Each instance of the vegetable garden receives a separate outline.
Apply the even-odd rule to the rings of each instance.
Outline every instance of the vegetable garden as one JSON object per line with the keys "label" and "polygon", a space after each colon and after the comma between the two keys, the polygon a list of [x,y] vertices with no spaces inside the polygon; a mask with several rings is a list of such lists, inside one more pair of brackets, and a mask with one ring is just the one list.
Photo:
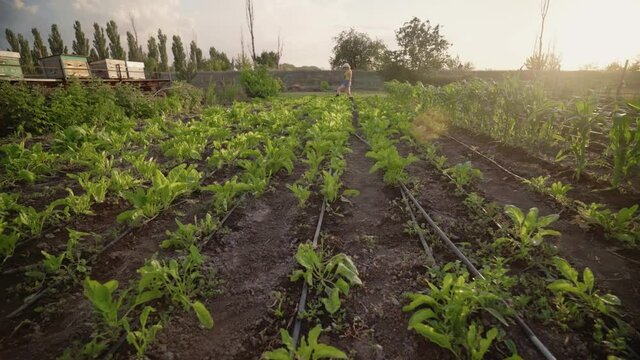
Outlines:
{"label": "vegetable garden", "polygon": [[[478,81],[436,87],[390,82],[385,96],[346,98],[321,97],[277,98],[202,108],[200,95],[188,88],[153,98],[131,89],[77,88],[60,89],[46,97],[24,89],[2,89],[14,120],[13,134],[0,141],[0,243],[2,295],[0,357],[51,359],[135,358],[166,359],[432,359],[589,359],[639,358],[640,284],[640,105],[594,98],[551,99],[537,86],[510,79],[498,84]],[[24,127],[25,118],[38,120]]]}

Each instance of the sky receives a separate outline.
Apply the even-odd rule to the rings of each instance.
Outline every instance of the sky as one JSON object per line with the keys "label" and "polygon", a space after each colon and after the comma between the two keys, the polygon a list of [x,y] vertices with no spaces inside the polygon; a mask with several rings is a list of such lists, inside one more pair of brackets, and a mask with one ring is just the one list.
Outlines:
{"label": "sky", "polygon": [[[275,50],[279,33],[284,45],[282,62],[328,68],[335,36],[340,32],[352,28],[384,41],[391,49],[395,48],[395,31],[414,16],[442,26],[441,32],[453,45],[449,51],[465,62],[470,60],[478,70],[490,69],[499,70],[518,69],[532,52],[540,26],[540,0],[254,0],[256,51]],[[45,40],[52,23],[57,23],[70,50],[73,38],[73,22],[79,19],[87,36],[92,40],[94,21],[104,26],[109,19],[117,21],[126,50],[126,31],[131,30],[130,15],[134,17],[140,41],[146,49],[146,39],[160,28],[168,35],[179,34],[186,45],[194,38],[206,54],[211,45],[233,57],[240,52],[240,39],[243,32],[245,44],[249,44],[243,0],[0,0],[0,49],[8,48],[4,33],[6,27],[23,34],[32,42],[31,27],[38,27]],[[563,70],[576,70],[588,64],[602,67],[614,61],[640,59],[640,20],[640,0],[551,0],[545,28],[544,45],[560,55]]]}

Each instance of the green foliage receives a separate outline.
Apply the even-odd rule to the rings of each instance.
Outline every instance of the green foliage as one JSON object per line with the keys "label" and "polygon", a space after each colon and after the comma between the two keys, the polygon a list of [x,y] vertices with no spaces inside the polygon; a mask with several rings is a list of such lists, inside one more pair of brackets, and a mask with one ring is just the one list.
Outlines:
{"label": "green foliage", "polygon": [[412,163],[419,159],[411,154],[405,158],[402,157],[394,146],[382,146],[377,149],[367,152],[366,156],[375,160],[374,164],[370,170],[370,174],[380,170],[384,171],[383,181],[387,184],[397,184],[404,182],[408,179],[408,175],[405,171],[405,168]]}
{"label": "green foliage", "polygon": [[235,176],[222,184],[214,184],[204,187],[203,190],[214,192],[214,206],[216,210],[225,212],[230,209],[234,199],[241,194],[251,190],[251,186],[243,182],[239,182],[237,176]]}
{"label": "green foliage", "polygon": [[46,100],[43,94],[37,89],[30,87],[23,83],[17,84],[12,84],[7,81],[0,81],[0,123],[3,124],[0,130],[0,135],[7,135],[21,128],[28,132],[39,133],[44,132],[45,125],[47,117],[47,111]]}
{"label": "green foliage", "polygon": [[331,68],[339,71],[344,63],[348,63],[352,69],[367,70],[379,70],[382,62],[386,47],[381,40],[374,40],[370,38],[368,34],[355,31],[354,29],[340,32],[334,39],[335,43],[332,52],[332,56],[330,59]]}
{"label": "green foliage", "polygon": [[440,286],[429,282],[429,294],[417,293],[411,293],[407,295],[411,302],[402,308],[404,312],[412,312],[409,322],[408,329],[413,330],[435,344],[453,353],[457,358],[461,358],[465,354],[470,359],[482,359],[498,335],[498,330],[495,326],[485,332],[479,322],[471,317],[485,312],[507,327],[506,321],[503,315],[508,314],[497,295],[484,289],[482,285],[476,282],[468,282],[463,275],[456,277],[448,272],[444,277]]}
{"label": "green foliage", "polygon": [[494,246],[501,247],[506,246],[514,248],[515,253],[513,254],[515,258],[529,260],[530,252],[542,244],[544,237],[551,236],[559,236],[560,232],[550,229],[545,228],[557,220],[560,215],[554,214],[543,216],[539,216],[539,211],[536,207],[532,208],[525,214],[518,207],[511,205],[505,205],[505,214],[512,220],[512,226],[509,230],[514,239],[507,237],[502,237],[495,240]]}
{"label": "green foliage", "polygon": [[258,97],[259,98],[267,98],[277,96],[281,89],[281,85],[278,80],[270,75],[266,68],[261,66],[254,70],[248,69],[242,70],[240,77],[240,82],[247,95],[252,98]]}
{"label": "green foliage", "polygon": [[132,331],[127,321],[124,322],[124,328],[127,333],[127,342],[135,348],[137,353],[137,358],[143,359],[147,349],[154,340],[157,334],[162,328],[162,324],[153,324],[148,327],[147,324],[150,313],[155,312],[154,307],[146,306],[142,311],[139,318],[140,320],[140,325],[139,330]]}
{"label": "green foliage", "polygon": [[328,91],[329,89],[329,84],[328,82],[323,80],[323,81],[320,82],[320,87],[321,91]]}
{"label": "green foliage", "polygon": [[571,122],[572,128],[575,132],[569,135],[568,139],[568,148],[558,153],[557,158],[559,160],[564,158],[566,153],[571,154],[574,158],[576,169],[575,177],[579,182],[581,174],[584,172],[588,163],[587,151],[590,141],[591,132],[598,120],[596,109],[597,104],[594,98],[589,99],[579,99],[575,101],[572,116],[567,119]]}
{"label": "green foliage", "polygon": [[35,182],[39,177],[53,173],[57,166],[60,160],[59,155],[45,151],[41,143],[35,143],[29,149],[25,145],[25,141],[18,143],[11,143],[0,146],[0,152],[4,155],[0,160],[0,165],[5,169],[4,180],[4,185],[11,184],[17,181],[23,181],[29,183]]}
{"label": "green foliage", "polygon": [[348,296],[351,286],[358,285],[362,285],[358,272],[351,258],[343,253],[337,254],[326,261],[325,254],[322,250],[314,250],[311,244],[300,244],[295,256],[298,264],[302,266],[305,270],[295,270],[290,277],[291,281],[296,281],[300,279],[304,279],[308,286],[313,289],[321,296],[320,300],[329,314],[333,314],[337,312],[341,305],[340,294]]}
{"label": "green foliage", "polygon": [[[636,173],[640,165],[640,117],[636,117],[634,122],[632,115],[625,113],[615,113],[613,117],[613,123],[609,131],[609,138],[610,142],[608,150],[613,156],[613,172],[611,180],[613,186],[617,186],[625,179]],[[631,126],[635,124],[635,129]]]}
{"label": "green foliage", "polygon": [[119,311],[126,297],[126,292],[117,297],[114,297],[114,293],[119,284],[117,280],[111,280],[103,284],[97,281],[86,278],[84,282],[84,295],[90,300],[94,307],[94,309],[101,317],[109,328],[119,328],[122,320],[119,315]]}
{"label": "green foliage", "polygon": [[305,360],[328,359],[348,359],[347,355],[337,348],[324,344],[318,343],[318,339],[322,329],[319,324],[309,331],[308,340],[303,336],[300,341],[300,345],[296,348],[293,343],[293,339],[285,329],[280,330],[281,341],[285,347],[273,351],[265,352],[261,357],[266,360]]}
{"label": "green foliage", "polygon": [[480,180],[483,179],[483,173],[478,169],[473,167],[470,161],[466,161],[468,162],[458,164],[452,167],[445,169],[443,173],[449,174],[453,178],[456,185],[460,187],[464,187],[469,185],[476,180]]}
{"label": "green foliage", "polygon": [[146,289],[155,294],[161,294],[166,297],[174,304],[182,307],[185,312],[191,309],[196,313],[201,325],[209,329],[213,327],[213,322],[210,314],[204,305],[193,299],[200,294],[206,280],[203,274],[199,270],[204,262],[204,258],[195,246],[189,247],[189,254],[180,261],[173,259],[168,261],[158,260],[154,258],[146,262],[144,266],[138,270],[141,278],[138,285],[139,289]]}
{"label": "green foliage", "polygon": [[602,296],[597,293],[594,288],[595,281],[593,273],[588,267],[583,270],[582,281],[578,279],[579,273],[567,261],[555,256],[554,261],[555,266],[564,278],[556,280],[547,286],[548,288],[555,293],[571,297],[590,310],[607,315],[615,314],[617,311],[616,306],[620,306],[621,302],[615,295],[609,294]]}
{"label": "green foliage", "polygon": [[621,209],[617,212],[614,212],[600,204],[592,203],[587,205],[578,201],[578,212],[582,218],[586,220],[589,224],[598,225],[602,227],[610,238],[632,247],[640,246],[640,213],[638,213],[639,205],[634,205],[630,207]]}
{"label": "green foliage", "polygon": [[306,203],[311,194],[311,191],[310,191],[308,186],[306,187],[299,184],[294,184],[292,185],[287,185],[287,189],[288,187],[294,194],[298,200],[299,202],[299,207],[303,207],[306,206]]}
{"label": "green foliage", "polygon": [[146,190],[138,188],[134,191],[125,191],[122,196],[133,205],[133,209],[120,213],[117,218],[119,222],[129,222],[135,225],[140,225],[142,221],[150,219],[154,217],[169,206],[177,197],[191,192],[195,190],[199,187],[199,182],[202,175],[193,167],[182,164],[173,168],[166,176],[156,169],[154,173],[151,186]]}
{"label": "green foliage", "polygon": [[166,230],[167,239],[161,242],[161,248],[168,248],[187,249],[191,246],[196,244],[197,240],[212,233],[214,231],[219,227],[219,223],[211,214],[207,213],[206,218],[199,220],[194,217],[194,223],[188,224],[183,224],[177,219],[175,220],[178,227],[175,231]]}

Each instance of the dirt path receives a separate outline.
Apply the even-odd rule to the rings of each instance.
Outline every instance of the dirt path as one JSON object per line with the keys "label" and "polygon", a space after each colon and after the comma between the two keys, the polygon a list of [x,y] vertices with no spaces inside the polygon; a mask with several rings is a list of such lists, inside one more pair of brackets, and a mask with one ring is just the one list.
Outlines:
{"label": "dirt path", "polygon": [[344,217],[329,217],[324,228],[325,232],[331,236],[330,243],[336,246],[336,251],[344,252],[353,257],[364,284],[363,288],[355,290],[346,304],[351,330],[345,338],[332,337],[331,343],[355,354],[355,359],[414,359],[449,358],[448,354],[407,329],[408,315],[400,310],[406,301],[402,293],[423,289],[416,279],[425,273],[425,261],[417,238],[410,237],[404,233],[404,224],[407,219],[398,205],[400,193],[397,188],[383,185],[381,174],[368,174],[373,162],[364,156],[369,148],[354,137],[351,142],[352,153],[347,155],[347,169],[343,177],[344,187],[358,189],[361,194],[351,199],[353,206],[345,206]]}
{"label": "dirt path", "polygon": [[163,359],[233,359],[256,358],[260,355],[245,357],[246,353],[256,349],[259,340],[256,329],[262,329],[269,320],[268,308],[272,301],[270,293],[288,282],[288,276],[294,267],[295,245],[298,241],[295,228],[299,221],[297,201],[285,185],[296,180],[301,173],[295,173],[284,177],[275,184],[275,191],[264,194],[261,198],[252,201],[229,219],[230,233],[212,241],[203,254],[208,257],[207,264],[216,268],[220,279],[224,280],[224,293],[208,300],[205,304],[211,311],[215,324],[214,329],[208,330],[200,328],[195,316],[178,312],[160,334],[151,352],[152,356]]}
{"label": "dirt path", "polygon": [[[621,298],[623,304],[633,318],[636,325],[640,323],[640,304],[637,300],[640,293],[640,266],[632,261],[628,261],[609,252],[615,245],[595,231],[585,231],[573,221],[573,215],[562,211],[559,205],[548,198],[535,192],[505,173],[490,162],[478,156],[458,143],[444,137],[434,141],[439,145],[442,154],[446,156],[451,164],[472,160],[473,166],[483,171],[484,178],[478,187],[481,195],[489,201],[494,201],[501,205],[512,204],[522,209],[537,207],[542,214],[560,213],[561,218],[551,226],[563,234],[554,242],[558,247],[560,254],[570,260],[577,268],[589,267],[594,271],[598,285],[610,290]],[[532,162],[527,162],[526,157],[520,157],[516,160],[510,158],[511,154],[503,154],[499,159],[511,159],[506,162],[515,161],[510,167],[525,173],[533,166]],[[545,174],[542,169],[538,168],[538,175],[527,175],[534,176]],[[595,193],[590,193],[592,198],[602,196]],[[475,145],[479,141],[470,141]],[[465,142],[470,140],[465,138]]]}

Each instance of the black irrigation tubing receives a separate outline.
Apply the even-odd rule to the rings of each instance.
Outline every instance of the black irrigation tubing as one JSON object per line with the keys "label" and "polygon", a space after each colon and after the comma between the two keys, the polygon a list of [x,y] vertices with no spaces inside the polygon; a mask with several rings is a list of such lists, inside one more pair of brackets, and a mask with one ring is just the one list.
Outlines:
{"label": "black irrigation tubing", "polygon": [[[413,202],[420,212],[437,234],[467,267],[474,277],[485,279],[483,275],[479,271],[471,262],[449,238],[433,220],[402,182],[401,184],[401,189]],[[548,360],[555,360],[556,358],[540,340],[533,331],[514,309],[514,317],[516,321],[539,352]],[[513,309],[503,298],[502,300],[503,304],[508,308]]]}
{"label": "black irrigation tubing", "polygon": [[408,209],[411,219],[411,220],[416,227],[418,227],[417,233],[424,250],[427,257],[427,266],[435,266],[436,262],[433,256],[433,252],[427,243],[421,228],[415,216],[413,209],[410,205],[405,195],[404,191],[401,191],[403,200],[406,208]]}
{"label": "black irrigation tubing", "polygon": [[468,149],[487,160],[496,166],[501,170],[510,175],[521,181],[527,181],[527,179],[522,176],[515,173],[506,168],[498,163],[494,160],[482,153],[477,150],[471,146],[449,135],[444,134],[444,136],[458,143]]}
{"label": "black irrigation tubing", "polygon": [[[301,296],[298,305],[296,315],[296,320],[294,326],[292,340],[293,338],[293,349],[297,349],[297,346],[300,334],[302,323],[300,316],[304,313],[308,291],[308,286],[306,281],[304,281]],[[313,247],[316,248],[319,238],[327,203],[325,198],[323,200],[318,221],[314,235],[312,243]]]}

